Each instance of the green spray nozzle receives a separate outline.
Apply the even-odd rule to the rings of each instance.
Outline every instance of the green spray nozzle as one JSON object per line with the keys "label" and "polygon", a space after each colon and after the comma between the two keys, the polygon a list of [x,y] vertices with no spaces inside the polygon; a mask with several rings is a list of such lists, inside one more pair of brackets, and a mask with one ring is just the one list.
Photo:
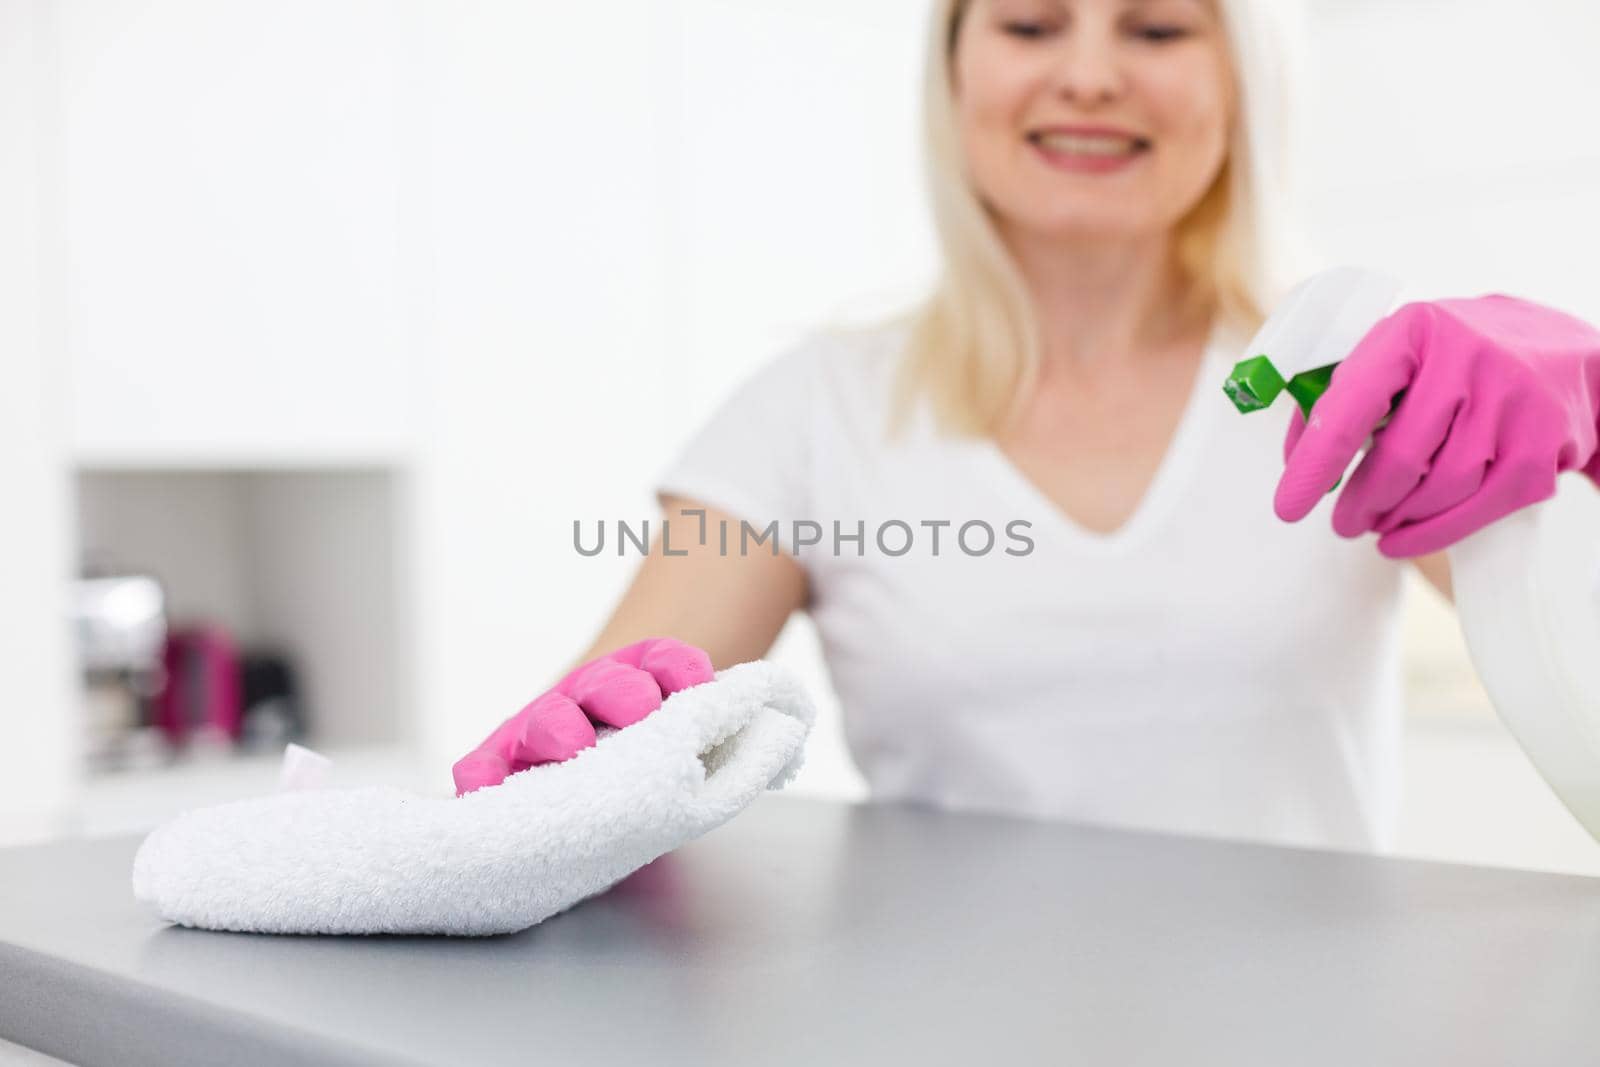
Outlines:
{"label": "green spray nozzle", "polygon": [[1336,364],[1305,371],[1285,380],[1265,354],[1238,362],[1222,387],[1239,412],[1246,413],[1265,409],[1272,404],[1280,393],[1287,391],[1298,404],[1308,420],[1316,400],[1326,391]]}
{"label": "green spray nozzle", "polygon": [[[1302,372],[1285,380],[1266,355],[1258,355],[1237,363],[1222,388],[1240,413],[1264,410],[1283,392],[1288,392],[1309,421],[1313,406],[1327,389],[1337,363]],[[1335,491],[1342,482],[1342,476],[1328,491]]]}
{"label": "green spray nozzle", "polygon": [[1402,290],[1399,281],[1386,275],[1357,267],[1335,267],[1306,278],[1281,300],[1244,351],[1258,354],[1237,363],[1223,388],[1240,413],[1267,409],[1281,392],[1289,392],[1309,421],[1313,407],[1329,386],[1335,367],[1353,352],[1365,334],[1386,314]]}

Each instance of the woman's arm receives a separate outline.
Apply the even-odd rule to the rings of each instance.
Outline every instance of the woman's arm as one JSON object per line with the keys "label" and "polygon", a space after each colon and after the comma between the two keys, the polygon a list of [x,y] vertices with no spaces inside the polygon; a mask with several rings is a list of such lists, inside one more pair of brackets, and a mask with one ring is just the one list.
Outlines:
{"label": "woman's arm", "polygon": [[[671,556],[664,555],[659,534],[630,585],[597,637],[572,667],[647,637],[668,636],[705,650],[716,670],[765,656],[792,612],[805,606],[809,593],[804,569],[784,551],[774,557],[768,548],[753,548],[743,556],[732,546],[725,555],[718,552],[718,522],[728,522],[730,546],[736,544],[739,520],[720,510],[678,497],[664,497],[666,519],[672,523]],[[699,545],[700,517],[680,514],[681,510],[703,508],[707,545]]]}
{"label": "woman's arm", "polygon": [[1422,575],[1449,601],[1453,602],[1453,589],[1448,555],[1443,551],[1425,555],[1412,557],[1411,561]]}

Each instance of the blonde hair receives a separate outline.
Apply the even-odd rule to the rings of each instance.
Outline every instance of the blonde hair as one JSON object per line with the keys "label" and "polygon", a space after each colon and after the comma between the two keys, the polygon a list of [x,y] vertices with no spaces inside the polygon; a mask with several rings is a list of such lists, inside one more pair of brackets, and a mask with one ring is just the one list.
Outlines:
{"label": "blonde hair", "polygon": [[[916,398],[926,393],[936,421],[946,430],[989,436],[1014,416],[1036,380],[1040,346],[1031,295],[989,215],[965,177],[953,103],[952,61],[961,24],[972,0],[935,0],[928,36],[924,81],[923,126],[926,180],[944,267],[930,298],[909,314],[907,342],[897,380],[891,433],[900,432]],[[1237,104],[1228,155],[1213,184],[1177,226],[1176,251],[1197,305],[1215,316],[1220,326],[1249,333],[1287,277],[1298,248],[1282,214],[1289,210],[1290,72],[1297,43],[1292,0],[1219,0],[1232,61]]]}

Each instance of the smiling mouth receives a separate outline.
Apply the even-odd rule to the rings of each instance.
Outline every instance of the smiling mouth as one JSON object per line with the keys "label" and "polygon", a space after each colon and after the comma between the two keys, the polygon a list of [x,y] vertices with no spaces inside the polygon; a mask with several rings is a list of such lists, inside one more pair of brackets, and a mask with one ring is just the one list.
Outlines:
{"label": "smiling mouth", "polygon": [[1132,136],[1092,135],[1043,132],[1029,133],[1027,140],[1053,154],[1102,158],[1121,158],[1130,157],[1149,150],[1153,145],[1147,138]]}

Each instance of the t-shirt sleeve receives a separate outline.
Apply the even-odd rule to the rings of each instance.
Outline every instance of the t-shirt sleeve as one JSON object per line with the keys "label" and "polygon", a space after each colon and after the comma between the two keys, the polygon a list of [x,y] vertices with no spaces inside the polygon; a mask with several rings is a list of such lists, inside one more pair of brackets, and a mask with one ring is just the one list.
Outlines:
{"label": "t-shirt sleeve", "polygon": [[816,379],[821,354],[813,345],[801,343],[769,359],[737,385],[656,476],[653,487],[659,502],[667,495],[680,496],[719,509],[760,529],[776,519],[783,530],[794,519],[807,518],[811,504]]}

